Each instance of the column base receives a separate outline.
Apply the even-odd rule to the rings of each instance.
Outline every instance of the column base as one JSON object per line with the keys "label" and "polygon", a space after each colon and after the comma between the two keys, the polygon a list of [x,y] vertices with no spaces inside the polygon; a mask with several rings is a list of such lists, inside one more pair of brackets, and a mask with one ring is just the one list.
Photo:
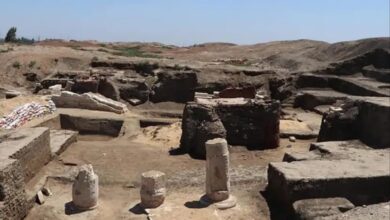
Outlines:
{"label": "column base", "polygon": [[75,208],[79,211],[88,211],[96,209],[99,205],[99,204],[94,205],[96,206],[88,207],[82,207],[77,205],[73,203]]}
{"label": "column base", "polygon": [[213,205],[217,207],[217,208],[222,210],[232,208],[236,206],[237,202],[237,200],[235,196],[229,195],[229,198],[225,200],[217,202],[212,201],[211,199],[206,196],[208,195],[201,196],[200,203],[206,206]]}

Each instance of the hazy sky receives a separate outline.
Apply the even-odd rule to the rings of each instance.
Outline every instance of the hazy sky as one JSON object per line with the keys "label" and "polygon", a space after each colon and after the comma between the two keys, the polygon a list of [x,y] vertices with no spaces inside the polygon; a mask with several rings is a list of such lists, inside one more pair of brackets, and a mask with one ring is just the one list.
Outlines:
{"label": "hazy sky", "polygon": [[153,41],[172,44],[185,45],[204,42],[230,42],[244,44],[248,44],[278,40],[311,39],[332,42],[372,37],[389,37],[389,0],[24,0],[0,0],[0,34],[3,38],[9,27],[14,26],[18,27],[18,35],[29,37],[74,39],[83,40],[95,39],[101,41],[142,41],[149,42]]}

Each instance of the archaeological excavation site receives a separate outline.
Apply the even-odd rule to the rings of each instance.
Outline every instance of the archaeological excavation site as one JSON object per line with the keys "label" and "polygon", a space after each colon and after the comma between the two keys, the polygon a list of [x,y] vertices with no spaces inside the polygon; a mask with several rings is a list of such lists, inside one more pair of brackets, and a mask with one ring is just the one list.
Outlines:
{"label": "archaeological excavation site", "polygon": [[213,43],[182,47],[155,43],[100,43],[93,41],[43,40],[30,45],[6,43],[0,43],[0,220],[66,220],[151,219],[155,220],[192,219],[323,220],[390,220],[390,38],[373,38],[348,42],[330,43],[307,40],[285,41],[248,45]]}

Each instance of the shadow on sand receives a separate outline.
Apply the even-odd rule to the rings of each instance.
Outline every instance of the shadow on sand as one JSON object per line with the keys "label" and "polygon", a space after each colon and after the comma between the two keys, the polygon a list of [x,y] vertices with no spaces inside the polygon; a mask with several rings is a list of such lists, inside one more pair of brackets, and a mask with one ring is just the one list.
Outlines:
{"label": "shadow on sand", "polygon": [[64,204],[66,205],[64,206],[65,210],[65,214],[68,215],[72,215],[77,214],[88,211],[90,210],[81,210],[75,206],[75,204],[71,201]]}

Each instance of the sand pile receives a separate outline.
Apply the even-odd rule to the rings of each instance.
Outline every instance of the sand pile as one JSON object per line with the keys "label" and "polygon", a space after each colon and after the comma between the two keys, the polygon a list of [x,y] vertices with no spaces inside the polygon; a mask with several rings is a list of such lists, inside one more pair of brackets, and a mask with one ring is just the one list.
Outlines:
{"label": "sand pile", "polygon": [[181,122],[177,122],[170,125],[164,126],[153,126],[147,127],[142,129],[139,135],[137,135],[133,141],[136,142],[152,145],[157,147],[161,147],[162,149],[166,149],[175,148],[179,146],[181,134]]}

